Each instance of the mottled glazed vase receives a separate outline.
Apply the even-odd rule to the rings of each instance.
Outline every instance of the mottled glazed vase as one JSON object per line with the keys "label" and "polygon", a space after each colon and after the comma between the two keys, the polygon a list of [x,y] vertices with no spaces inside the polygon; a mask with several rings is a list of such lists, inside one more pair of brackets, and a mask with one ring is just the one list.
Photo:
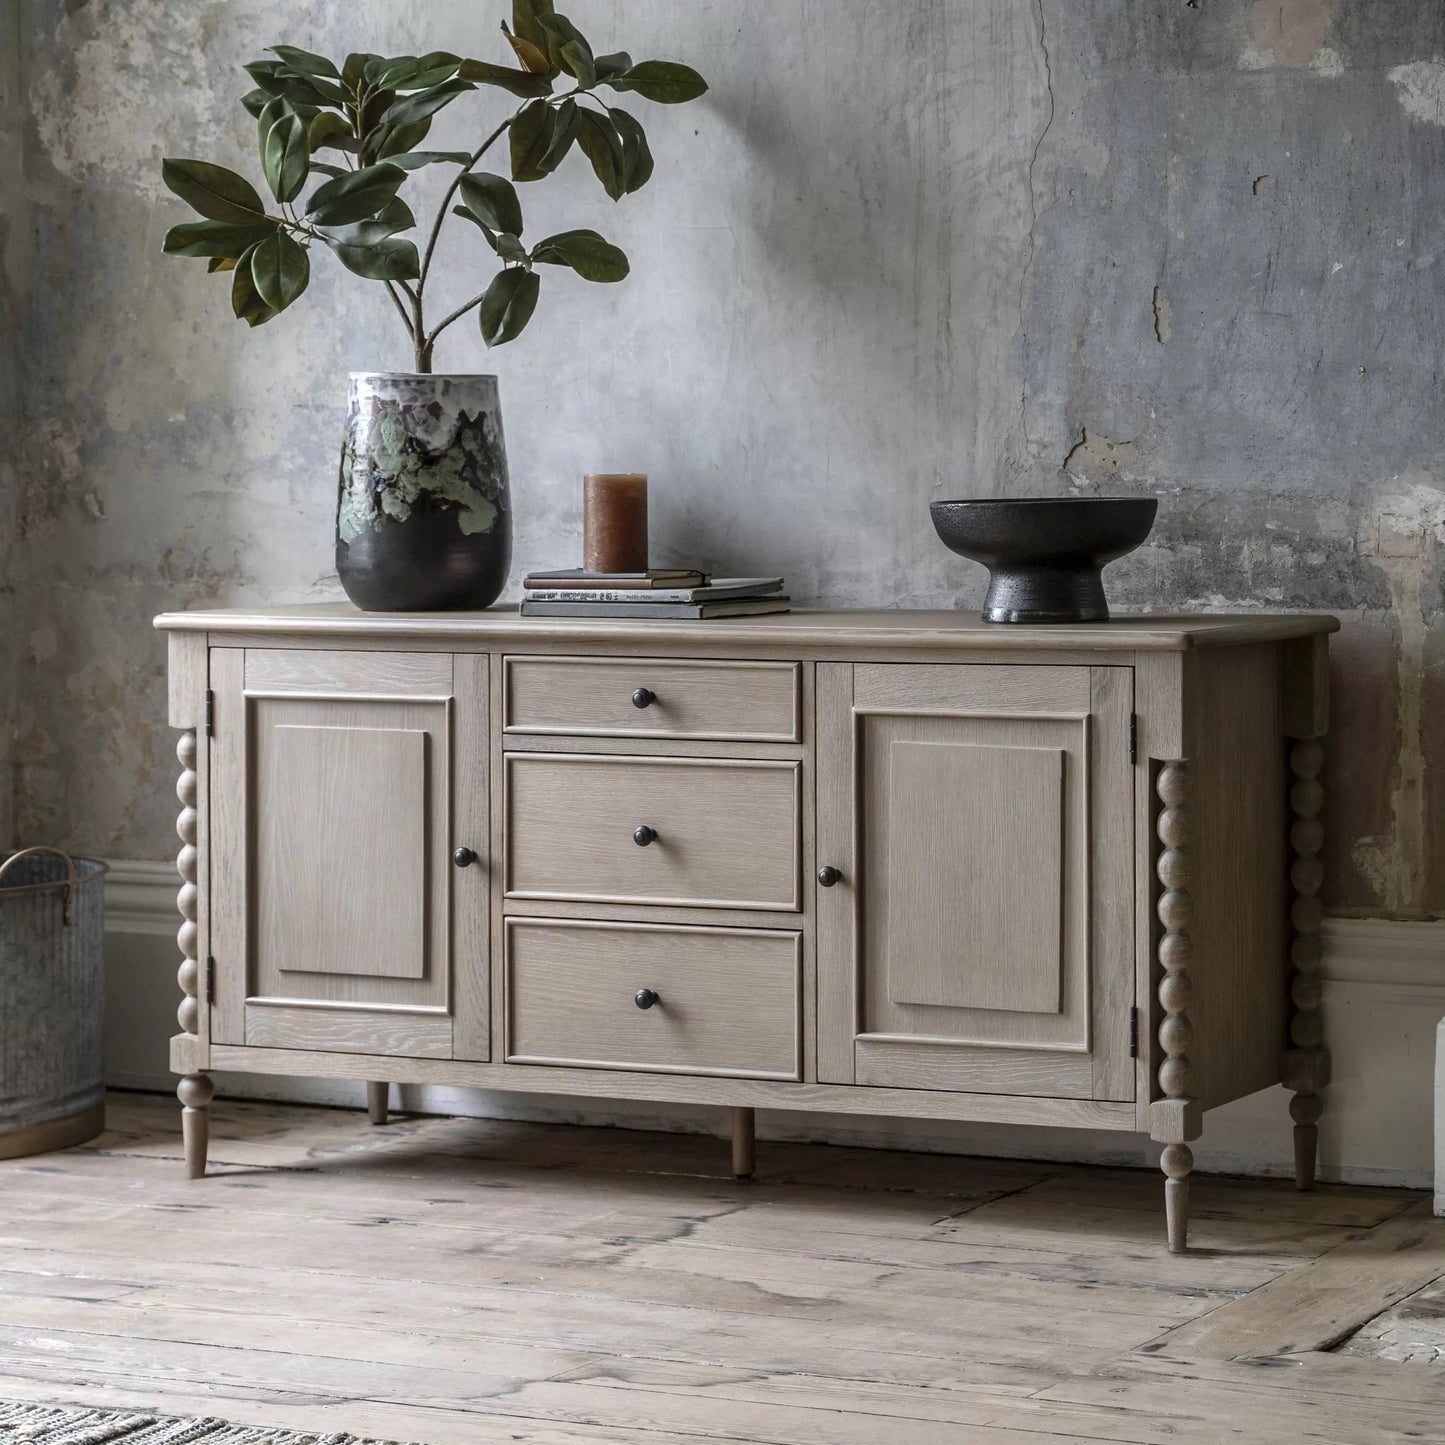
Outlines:
{"label": "mottled glazed vase", "polygon": [[336,538],[337,569],[346,594],[366,611],[478,610],[493,603],[507,582],[511,557],[511,522],[508,473],[496,379],[492,376],[438,375],[407,373],[354,373],[350,376],[346,428],[341,457]]}

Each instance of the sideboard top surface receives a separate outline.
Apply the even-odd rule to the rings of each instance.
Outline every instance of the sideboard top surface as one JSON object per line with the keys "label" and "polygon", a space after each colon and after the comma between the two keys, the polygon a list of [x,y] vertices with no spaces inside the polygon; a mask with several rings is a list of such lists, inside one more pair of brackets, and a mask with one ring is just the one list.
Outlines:
{"label": "sideboard top surface", "polygon": [[509,606],[472,612],[366,613],[346,601],[164,613],[154,623],[162,631],[246,634],[338,641],[351,637],[417,639],[487,646],[575,640],[586,645],[673,642],[693,646],[754,644],[769,647],[887,646],[900,648],[977,650],[1176,651],[1286,640],[1337,631],[1339,620],[1330,614],[1126,615],[1104,623],[1029,626],[988,624],[974,611],[800,609],[772,616],[668,622],[621,619],[524,619]]}

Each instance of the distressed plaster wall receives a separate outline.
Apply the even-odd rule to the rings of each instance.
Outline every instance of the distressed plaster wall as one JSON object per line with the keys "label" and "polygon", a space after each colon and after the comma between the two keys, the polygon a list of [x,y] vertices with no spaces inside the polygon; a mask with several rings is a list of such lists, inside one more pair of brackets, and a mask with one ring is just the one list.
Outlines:
{"label": "distressed plaster wall", "polygon": [[16,590],[12,569],[14,561],[14,520],[17,485],[16,459],[22,423],[20,382],[19,301],[27,285],[29,242],[28,205],[22,164],[26,113],[20,66],[21,15],[17,6],[0,8],[0,616],[7,624],[0,627],[0,845],[12,836],[15,774],[11,754],[16,697],[14,683],[18,638],[15,612]]}
{"label": "distressed plaster wall", "polygon": [[[552,183],[528,192],[532,229],[594,225],[629,250],[635,275],[616,289],[549,275],[538,317],[521,341],[488,357],[471,326],[448,333],[437,367],[499,373],[517,498],[517,568],[576,558],[580,472],[638,467],[654,476],[656,554],[728,570],[787,572],[796,598],[842,605],[977,605],[984,576],[940,549],[925,516],[931,497],[1070,489],[1158,494],[1162,519],[1152,544],[1110,574],[1115,598],[1130,607],[1326,607],[1346,618],[1335,656],[1329,896],[1335,910],[1415,917],[1445,913],[1445,624],[1441,617],[1445,416],[1439,403],[1445,120],[1445,8],[1374,0],[827,0],[572,0],[571,13],[599,44],[691,60],[712,80],[710,97],[681,111],[647,107],[658,167],[651,187],[614,208],[575,156]],[[324,263],[296,311],[251,334],[229,318],[224,284],[159,252],[161,234],[185,212],[159,186],[159,156],[200,154],[255,172],[240,64],[278,40],[328,51],[444,48],[500,59],[499,4],[398,0],[17,0],[29,109],[23,179],[34,221],[33,281],[21,298],[25,427],[18,452],[21,589],[13,634],[22,649],[15,832],[121,856],[162,858],[173,849],[172,741],[163,724],[162,652],[148,619],[164,607],[335,596],[329,536],[345,371],[410,364],[384,296]],[[443,145],[500,113],[492,96],[456,104],[436,131]],[[464,283],[482,272],[476,245],[455,234],[445,255]]]}

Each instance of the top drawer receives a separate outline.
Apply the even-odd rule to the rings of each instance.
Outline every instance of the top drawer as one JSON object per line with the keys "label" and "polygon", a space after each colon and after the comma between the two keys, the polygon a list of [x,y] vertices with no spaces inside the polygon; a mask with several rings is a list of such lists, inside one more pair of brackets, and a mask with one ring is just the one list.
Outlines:
{"label": "top drawer", "polygon": [[549,657],[507,657],[504,662],[504,728],[507,733],[709,739],[772,742],[800,742],[800,664],[789,662],[751,662]]}

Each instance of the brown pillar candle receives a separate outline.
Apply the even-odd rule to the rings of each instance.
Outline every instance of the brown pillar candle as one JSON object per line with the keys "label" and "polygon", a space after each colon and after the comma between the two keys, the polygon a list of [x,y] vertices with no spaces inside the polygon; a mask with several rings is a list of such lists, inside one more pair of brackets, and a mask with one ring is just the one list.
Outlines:
{"label": "brown pillar candle", "polygon": [[648,566],[647,476],[639,474],[589,474],[584,476],[584,566],[587,571],[604,573],[645,572]]}

